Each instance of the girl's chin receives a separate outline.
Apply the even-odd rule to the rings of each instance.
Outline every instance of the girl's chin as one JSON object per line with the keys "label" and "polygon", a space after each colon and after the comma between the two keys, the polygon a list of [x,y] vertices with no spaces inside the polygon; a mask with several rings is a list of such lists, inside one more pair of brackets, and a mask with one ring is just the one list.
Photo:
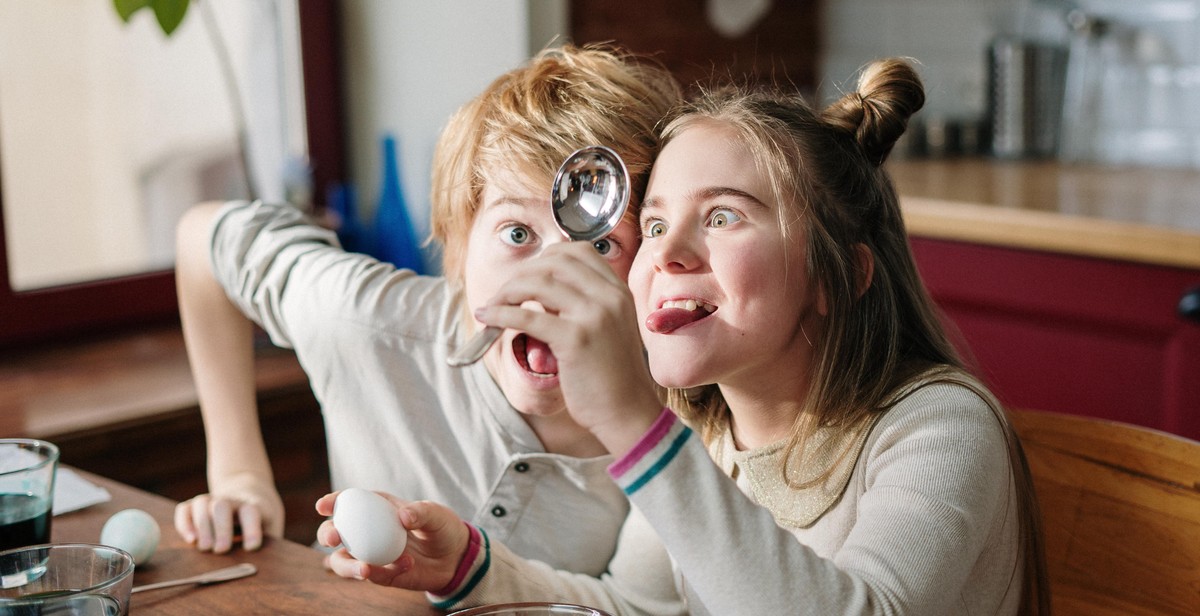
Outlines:
{"label": "girl's chin", "polygon": [[651,374],[654,381],[662,387],[676,389],[683,389],[698,386],[696,385],[707,383],[700,376],[688,371],[681,370],[681,366],[677,364],[664,366],[659,369],[655,369],[655,365],[651,364]]}

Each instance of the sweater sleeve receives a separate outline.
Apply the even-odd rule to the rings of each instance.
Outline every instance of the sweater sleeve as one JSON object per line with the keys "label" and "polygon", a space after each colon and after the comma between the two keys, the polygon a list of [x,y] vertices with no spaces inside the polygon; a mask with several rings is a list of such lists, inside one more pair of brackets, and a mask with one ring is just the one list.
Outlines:
{"label": "sweater sleeve", "polygon": [[[237,201],[227,204],[216,216],[210,231],[210,257],[214,276],[241,311],[261,326],[276,344],[287,347],[297,347],[296,337],[326,331],[331,321],[374,323],[374,314],[404,315],[401,302],[418,301],[396,292],[396,281],[416,278],[414,274],[361,254],[345,252],[340,246],[334,232],[318,225],[307,215],[290,205]],[[405,292],[416,296],[418,289]]]}
{"label": "sweater sleeve", "polygon": [[439,609],[461,609],[473,606],[511,602],[554,601],[585,605],[603,610],[615,616],[669,616],[686,614],[683,602],[675,587],[673,570],[668,556],[646,520],[635,511],[631,511],[622,528],[617,547],[608,570],[599,577],[556,570],[543,562],[521,558],[501,543],[491,541],[484,532],[473,527],[471,545],[454,579],[448,587],[426,595],[430,602]]}
{"label": "sweater sleeve", "polygon": [[699,438],[672,416],[663,416],[643,441],[609,469],[618,483],[655,528],[679,568],[696,614],[952,614],[961,612],[960,596],[979,590],[966,587],[967,574],[980,556],[997,514],[1003,517],[1009,489],[1007,459],[1000,427],[980,399],[971,395],[922,404],[914,397],[912,408],[893,409],[874,429],[856,474],[863,484],[857,505],[857,518],[839,550],[829,558],[820,557],[774,521],[769,511],[751,501],[712,461]]}

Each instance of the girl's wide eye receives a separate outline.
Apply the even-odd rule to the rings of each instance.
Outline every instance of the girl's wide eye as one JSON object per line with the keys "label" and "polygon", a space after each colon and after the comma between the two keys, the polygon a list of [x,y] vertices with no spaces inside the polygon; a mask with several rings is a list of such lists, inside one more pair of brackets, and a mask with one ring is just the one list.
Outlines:
{"label": "girl's wide eye", "polygon": [[715,211],[710,215],[709,222],[710,226],[717,228],[722,228],[728,226],[741,220],[740,216],[731,210],[727,209],[720,209]]}
{"label": "girl's wide eye", "polygon": [[529,228],[523,225],[513,224],[501,229],[500,235],[503,242],[510,245],[517,246],[525,245],[531,241],[532,237],[532,233]]}
{"label": "girl's wide eye", "polygon": [[666,232],[667,228],[666,224],[664,222],[657,220],[646,222],[644,229],[644,236],[651,238],[661,236]]}

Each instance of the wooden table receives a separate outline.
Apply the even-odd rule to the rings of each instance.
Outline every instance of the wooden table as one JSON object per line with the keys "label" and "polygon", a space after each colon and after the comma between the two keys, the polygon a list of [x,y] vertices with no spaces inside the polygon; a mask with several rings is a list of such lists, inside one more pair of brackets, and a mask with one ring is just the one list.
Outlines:
{"label": "wooden table", "polygon": [[189,576],[244,562],[253,563],[259,570],[249,578],[208,586],[184,586],[133,594],[130,614],[181,615],[244,614],[334,615],[341,614],[388,614],[404,616],[428,616],[442,613],[429,606],[423,594],[382,587],[339,577],[324,569],[322,552],[288,540],[269,540],[261,550],[253,552],[239,550],[223,555],[199,552],[182,541],[174,529],[172,521],[174,502],[90,473],[80,472],[86,479],[107,489],[113,497],[109,502],[54,517],[52,529],[52,541],[98,543],[101,528],[111,515],[126,508],[142,509],[154,516],[163,531],[158,549],[149,563],[135,569],[134,584],[139,585]]}

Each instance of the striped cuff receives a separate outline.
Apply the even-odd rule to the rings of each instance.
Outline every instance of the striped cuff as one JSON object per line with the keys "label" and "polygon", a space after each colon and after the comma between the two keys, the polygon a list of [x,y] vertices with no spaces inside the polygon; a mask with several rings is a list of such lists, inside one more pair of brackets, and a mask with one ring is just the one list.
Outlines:
{"label": "striped cuff", "polygon": [[693,431],[682,423],[669,407],[665,407],[647,432],[632,449],[608,467],[608,472],[627,495],[632,495],[662,470],[675,456]]}
{"label": "striped cuff", "polygon": [[481,581],[489,568],[491,557],[490,540],[484,531],[471,524],[465,522],[470,535],[467,549],[449,585],[437,591],[426,593],[427,598],[436,609],[448,609],[470,594]]}

